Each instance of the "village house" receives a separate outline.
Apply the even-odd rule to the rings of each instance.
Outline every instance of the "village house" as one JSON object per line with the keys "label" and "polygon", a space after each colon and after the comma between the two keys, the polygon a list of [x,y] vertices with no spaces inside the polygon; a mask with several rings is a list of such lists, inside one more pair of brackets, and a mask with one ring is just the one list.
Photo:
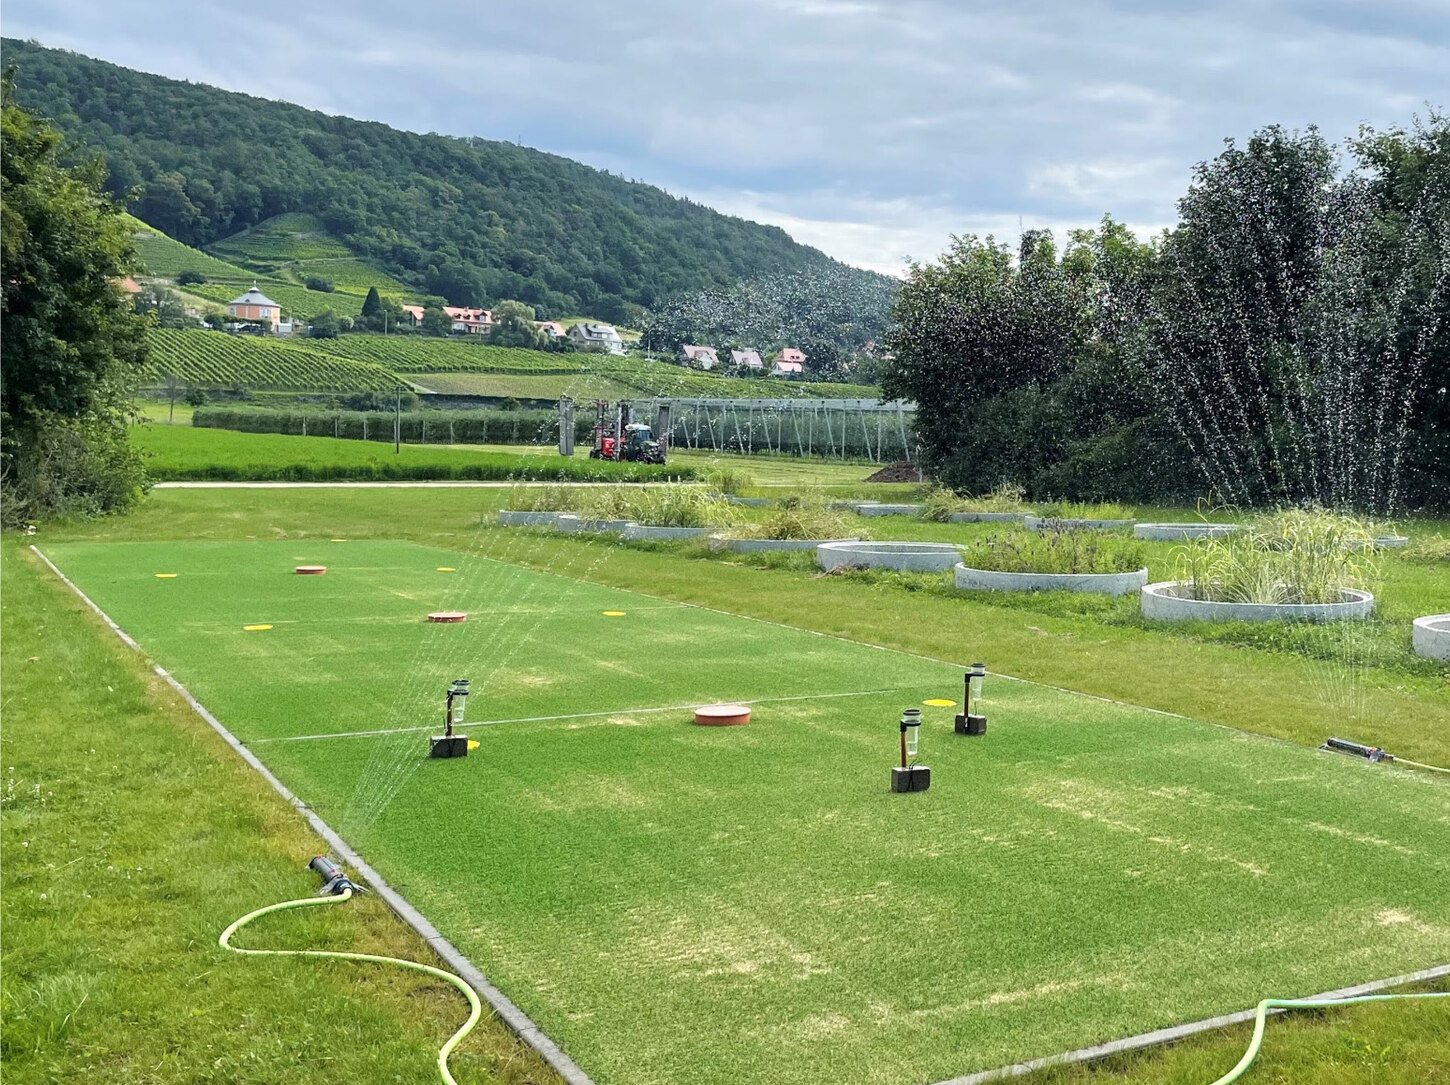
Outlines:
{"label": "village house", "polygon": [[773,364],[771,372],[771,376],[781,376],[803,373],[806,357],[802,351],[797,348],[787,347],[777,352],[772,360]]}
{"label": "village house", "polygon": [[686,344],[681,346],[679,357],[682,363],[706,370],[714,368],[719,362],[716,351],[713,347]]}
{"label": "village house", "polygon": [[550,339],[555,339],[566,336],[566,331],[563,325],[557,322],[547,321],[535,321],[535,325],[537,329]]}
{"label": "village house", "polygon": [[582,322],[572,325],[566,333],[579,349],[583,350],[621,355],[625,353],[622,339],[616,329],[611,325],[591,322]]}
{"label": "village house", "polygon": [[763,370],[764,364],[758,350],[732,350],[730,354],[731,362],[735,367],[754,370]]}
{"label": "village house", "polygon": [[[486,334],[493,326],[491,310],[451,306],[442,306],[442,312],[451,319],[451,332],[466,334]],[[423,306],[405,305],[401,307],[407,315],[412,327],[421,326],[425,310]]]}
{"label": "village house", "polygon": [[293,322],[282,318],[281,306],[261,292],[255,283],[248,291],[227,303],[226,310],[233,323],[231,327],[234,331],[245,325],[255,325],[276,335],[287,336],[293,333]]}

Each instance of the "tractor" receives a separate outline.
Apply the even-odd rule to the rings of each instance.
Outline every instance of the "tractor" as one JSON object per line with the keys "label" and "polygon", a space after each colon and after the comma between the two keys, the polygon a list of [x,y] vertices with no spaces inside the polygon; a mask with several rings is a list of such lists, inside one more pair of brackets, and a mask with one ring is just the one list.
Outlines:
{"label": "tractor", "polygon": [[[663,465],[666,461],[667,439],[656,439],[650,426],[644,423],[631,421],[632,405],[625,400],[613,405],[604,400],[595,400],[594,446],[589,454],[590,458]],[[668,407],[661,407],[661,428],[667,432]]]}

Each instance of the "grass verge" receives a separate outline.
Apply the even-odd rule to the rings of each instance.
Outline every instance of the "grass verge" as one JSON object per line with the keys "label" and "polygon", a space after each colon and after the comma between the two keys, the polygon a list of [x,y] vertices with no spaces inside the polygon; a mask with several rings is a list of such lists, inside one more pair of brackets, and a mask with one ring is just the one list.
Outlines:
{"label": "grass verge", "polygon": [[[332,1083],[429,1080],[436,1050],[467,1013],[455,990],[399,969],[326,963],[243,959],[218,948],[215,938],[228,922],[252,908],[313,892],[316,878],[302,867],[323,845],[284,801],[12,538],[4,543],[1,661],[5,676],[0,894],[4,931],[2,1060],[6,1085],[89,1079],[124,1085],[219,1082],[265,1085],[292,1080]],[[374,898],[365,897],[318,915],[294,914],[260,923],[241,938],[243,945],[354,950],[438,963],[426,945]],[[524,1084],[558,1080],[496,1021],[484,1020],[452,1059],[459,1082]]]}

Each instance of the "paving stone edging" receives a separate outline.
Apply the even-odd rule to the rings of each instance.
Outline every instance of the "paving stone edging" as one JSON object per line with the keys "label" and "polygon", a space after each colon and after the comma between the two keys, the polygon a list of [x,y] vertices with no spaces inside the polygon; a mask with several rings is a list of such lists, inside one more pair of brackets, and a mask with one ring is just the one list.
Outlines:
{"label": "paving stone edging", "polygon": [[[463,954],[440,934],[428,919],[386,882],[347,842],[301,800],[179,682],[160,665],[152,663],[151,670],[180,694],[197,714],[210,725],[227,744],[305,818],[314,831],[326,841],[335,855],[353,868],[394,913],[425,940],[438,956],[476,991],[505,1025],[523,1042],[533,1049],[569,1085],[596,1085],[571,1058]],[[29,548],[132,650],[146,658],[143,648],[73,582],[34,544]]]}

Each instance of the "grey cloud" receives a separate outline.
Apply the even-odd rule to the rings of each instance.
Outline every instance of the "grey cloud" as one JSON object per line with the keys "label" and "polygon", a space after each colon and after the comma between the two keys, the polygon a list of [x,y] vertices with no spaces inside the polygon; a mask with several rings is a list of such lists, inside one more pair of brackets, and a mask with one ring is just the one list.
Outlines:
{"label": "grey cloud", "polygon": [[464,4],[422,0],[402,8],[373,1],[301,5],[255,0],[246,9],[258,24],[289,27],[285,35],[236,34],[234,7],[163,0],[10,0],[5,30],[130,65],[415,129],[523,140],[784,227],[845,260],[895,268],[904,254],[929,258],[953,232],[1015,232],[1016,225],[1090,225],[1108,210],[1146,234],[1170,221],[1193,164],[1265,123],[1317,124],[1331,139],[1352,134],[1359,124],[1396,125],[1426,103],[1450,105],[1450,17],[1439,1],[1399,0],[1371,5],[1341,0],[1223,0],[1190,8],[1170,0],[1059,0],[957,4],[939,0],[623,0],[606,6],[583,0]]}

